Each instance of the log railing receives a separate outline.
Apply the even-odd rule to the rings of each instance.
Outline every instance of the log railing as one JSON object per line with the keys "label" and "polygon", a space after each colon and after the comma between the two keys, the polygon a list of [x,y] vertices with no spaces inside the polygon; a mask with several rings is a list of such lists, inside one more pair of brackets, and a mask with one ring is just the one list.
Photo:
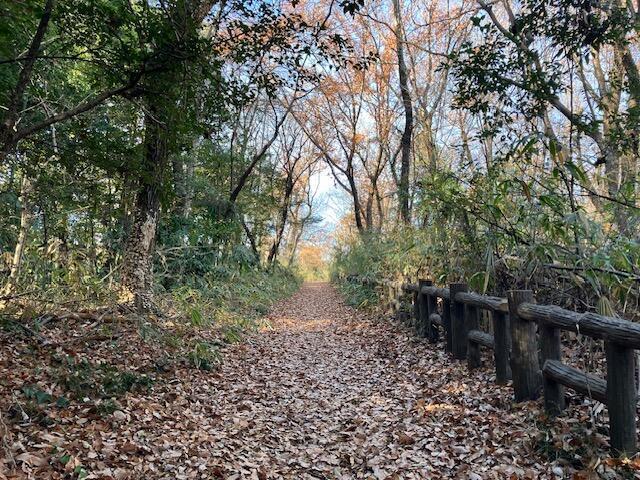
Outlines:
{"label": "log railing", "polygon": [[[536,400],[543,391],[545,411],[554,416],[565,408],[565,387],[569,388],[605,404],[608,408],[610,445],[616,455],[630,456],[637,451],[636,415],[637,393],[635,378],[635,350],[640,348],[640,325],[629,321],[590,313],[577,313],[555,306],[537,305],[534,300],[533,292],[528,290],[509,291],[507,298],[496,297],[469,292],[466,283],[453,283],[447,288],[438,288],[429,279],[410,284],[388,281],[378,282],[378,286],[384,288],[384,303],[399,318],[415,328],[417,334],[435,344],[443,334],[445,348],[456,359],[465,360],[470,370],[481,366],[480,348],[492,349],[497,383],[505,384],[511,379],[516,401]],[[606,380],[562,363],[561,340],[560,333],[562,329],[605,341]],[[492,332],[482,331],[479,320],[481,312],[490,317]],[[406,309],[409,298],[411,310]]]}

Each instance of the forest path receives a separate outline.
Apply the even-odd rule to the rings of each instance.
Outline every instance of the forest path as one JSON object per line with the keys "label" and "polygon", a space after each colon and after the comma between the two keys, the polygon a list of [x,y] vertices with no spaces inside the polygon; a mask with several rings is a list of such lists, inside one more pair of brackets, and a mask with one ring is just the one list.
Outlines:
{"label": "forest path", "polygon": [[220,383],[210,390],[210,403],[216,423],[207,428],[207,437],[211,440],[208,472],[223,478],[275,478],[316,479],[509,478],[554,478],[549,466],[542,466],[531,453],[535,430],[532,408],[511,407],[511,391],[494,385],[487,369],[468,374],[465,364],[452,362],[440,347],[430,346],[407,329],[388,320],[373,319],[345,305],[337,291],[326,283],[308,283],[290,298],[276,305],[268,316],[270,326],[226,354],[220,373]]}

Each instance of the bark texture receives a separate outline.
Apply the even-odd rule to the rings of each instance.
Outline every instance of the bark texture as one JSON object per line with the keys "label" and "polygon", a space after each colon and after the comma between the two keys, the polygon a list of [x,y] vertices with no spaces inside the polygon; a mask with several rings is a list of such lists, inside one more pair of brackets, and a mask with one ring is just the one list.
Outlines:
{"label": "bark texture", "polygon": [[20,224],[18,236],[12,259],[9,276],[2,292],[4,296],[9,296],[14,292],[21,268],[22,264],[22,260],[27,241],[32,218],[30,197],[32,186],[30,179],[26,176],[23,176],[21,184],[20,199]]}
{"label": "bark texture", "polygon": [[134,217],[125,247],[121,276],[121,284],[123,292],[123,300],[127,302],[133,302],[137,310],[148,310],[151,306],[151,299],[153,250],[160,209],[160,192],[165,171],[168,161],[167,139],[166,124],[160,123],[161,108],[152,104],[148,104],[149,111],[145,117],[145,133],[144,166],[149,175],[141,176],[139,186],[136,193]]}
{"label": "bark texture", "polygon": [[396,21],[395,33],[396,39],[396,50],[398,62],[398,70],[400,90],[404,112],[405,124],[400,143],[401,164],[398,191],[398,196],[400,207],[400,215],[402,220],[406,223],[410,223],[411,219],[409,196],[409,182],[411,162],[411,148],[413,128],[413,109],[404,50],[404,32],[402,24],[402,18],[399,0],[394,0],[393,4]]}

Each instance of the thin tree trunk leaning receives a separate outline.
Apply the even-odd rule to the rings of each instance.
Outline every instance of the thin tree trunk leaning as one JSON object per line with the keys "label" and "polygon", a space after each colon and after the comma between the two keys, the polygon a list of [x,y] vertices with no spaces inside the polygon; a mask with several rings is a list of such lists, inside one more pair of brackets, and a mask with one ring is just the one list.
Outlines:
{"label": "thin tree trunk leaning", "polygon": [[358,232],[363,233],[365,232],[365,228],[362,217],[362,207],[359,200],[358,191],[354,175],[352,169],[348,177],[348,180],[353,199],[354,213],[355,221]]}
{"label": "thin tree trunk leaning", "polygon": [[293,168],[288,173],[286,183],[285,195],[283,201],[280,214],[280,219],[274,240],[269,253],[267,261],[269,265],[272,265],[275,261],[277,257],[287,221],[290,205],[290,200],[294,189]]}
{"label": "thin tree trunk leaning", "polygon": [[253,253],[258,261],[260,258],[260,254],[257,245],[256,241],[255,236],[249,227],[244,218],[242,218],[241,221],[243,228],[248,239]]}
{"label": "thin tree trunk leaning", "polygon": [[31,77],[32,72],[46,32],[48,28],[53,8],[55,3],[54,0],[47,0],[43,13],[26,55],[26,59],[21,70],[14,90],[9,100],[5,116],[0,128],[0,145],[2,145],[2,153],[6,154],[14,147],[17,141],[15,129],[18,118],[19,109],[23,102],[24,94]]}
{"label": "thin tree trunk leaning", "polygon": [[230,204],[229,211],[226,213],[229,214],[232,206],[236,201],[257,164],[266,154],[277,138],[281,128],[290,113],[295,102],[295,97],[290,103],[281,118],[277,121],[272,135],[269,139],[253,157],[249,165],[241,175],[235,187],[230,194],[229,200]]}
{"label": "thin tree trunk leaning", "polygon": [[[353,201],[353,210],[355,222],[358,231],[361,235],[365,233],[365,227],[363,221],[363,210],[360,203],[358,190],[356,182],[353,162],[355,154],[355,137],[352,138],[350,149],[345,155],[346,166],[342,166],[332,155],[328,150],[310,129],[306,127],[304,122],[294,111],[293,116],[301,127],[306,135],[314,146],[320,151],[329,168],[334,179],[341,188],[350,195]],[[345,179],[341,178],[340,174],[344,175]]]}
{"label": "thin tree trunk leaning", "polygon": [[403,221],[408,224],[411,220],[409,200],[409,181],[411,161],[411,149],[413,126],[413,111],[411,95],[409,89],[407,68],[404,56],[404,35],[402,25],[402,20],[399,0],[394,0],[393,4],[396,21],[396,26],[395,31],[400,89],[404,111],[405,123],[403,132],[400,143],[401,163],[401,169],[398,190],[398,195],[400,212],[400,216]]}
{"label": "thin tree trunk leaning", "polygon": [[25,174],[21,181],[20,202],[20,223],[19,232],[11,264],[9,276],[2,291],[2,296],[9,296],[15,291],[17,280],[19,276],[22,264],[22,260],[27,240],[32,218],[30,197],[31,191],[31,181]]}
{"label": "thin tree trunk leaning", "polygon": [[[308,210],[304,217],[300,218],[299,213],[301,207],[299,203],[292,212],[293,219],[290,223],[291,227],[291,237],[292,237],[288,243],[290,246],[290,251],[288,257],[288,261],[287,265],[290,266],[294,264],[295,259],[299,244],[307,224],[312,218],[313,212],[310,205],[312,200],[307,200]],[[306,195],[309,195],[308,191]]]}

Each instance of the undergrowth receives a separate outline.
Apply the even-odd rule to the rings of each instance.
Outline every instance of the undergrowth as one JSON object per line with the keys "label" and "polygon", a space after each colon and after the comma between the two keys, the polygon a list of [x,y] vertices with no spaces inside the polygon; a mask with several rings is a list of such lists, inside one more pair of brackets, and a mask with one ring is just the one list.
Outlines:
{"label": "undergrowth", "polygon": [[[468,284],[470,290],[480,293],[504,297],[509,289],[530,289],[536,291],[536,300],[540,303],[550,304],[577,311],[594,311],[611,316],[619,315],[630,320],[640,318],[640,310],[633,276],[625,272],[623,265],[598,263],[604,247],[593,246],[593,257],[579,264],[554,256],[554,252],[517,245],[510,246],[509,250],[496,247],[486,235],[453,239],[434,230],[403,226],[390,231],[365,233],[341,239],[335,246],[331,268],[331,280],[339,285],[356,278],[361,282],[373,282],[385,279],[414,282],[421,278],[433,280],[436,285],[445,286],[450,283],[462,281]],[[356,303],[366,301],[368,286],[344,285],[345,295]],[[618,244],[607,244],[607,248],[620,248],[619,255],[636,258],[640,251],[637,244],[627,250]],[[611,275],[610,270],[620,274]]]}
{"label": "undergrowth", "polygon": [[366,309],[371,308],[378,304],[379,300],[378,292],[370,285],[365,285],[359,282],[346,279],[341,280],[337,285],[347,304],[354,307]]}
{"label": "undergrowth", "polygon": [[293,273],[279,266],[268,269],[257,267],[250,267],[223,265],[200,277],[186,277],[181,285],[165,293],[162,297],[167,305],[172,304],[182,315],[186,322],[196,328],[213,326],[224,327],[226,336],[234,337],[236,331],[254,328],[256,319],[267,313],[270,306],[275,300],[288,296],[299,287],[300,281]]}
{"label": "undergrowth", "polygon": [[[230,345],[242,341],[245,334],[259,328],[272,303],[293,293],[301,285],[298,277],[288,270],[277,266],[266,270],[257,264],[235,261],[231,259],[200,275],[185,274],[169,283],[170,288],[163,288],[162,277],[158,278],[154,300],[159,311],[144,315],[119,313],[117,304],[106,302],[113,298],[106,284],[102,286],[105,291],[78,304],[76,298],[64,309],[51,305],[65,305],[63,296],[58,292],[45,303],[32,301],[32,297],[5,310],[0,320],[0,343],[5,350],[4,361],[9,362],[13,380],[7,381],[15,387],[11,397],[0,397],[0,407],[4,404],[10,420],[17,422],[36,423],[44,427],[52,425],[71,408],[88,408],[99,416],[110,416],[122,409],[124,399],[128,394],[144,395],[174,377],[176,369],[193,369],[207,373],[224,361],[224,351]],[[70,308],[98,313],[87,319],[63,316]],[[108,312],[116,320],[103,320],[100,311]],[[99,300],[106,303],[101,310],[91,310]]]}
{"label": "undergrowth", "polygon": [[256,330],[272,303],[293,293],[300,286],[300,280],[290,271],[278,266],[268,269],[240,264],[226,264],[219,266],[203,276],[186,277],[179,286],[158,297],[162,299],[164,309],[169,311],[174,310],[180,322],[173,335],[165,336],[164,340],[175,347],[184,347],[189,364],[197,369],[210,370],[222,361],[221,346],[240,342],[245,332]]}

